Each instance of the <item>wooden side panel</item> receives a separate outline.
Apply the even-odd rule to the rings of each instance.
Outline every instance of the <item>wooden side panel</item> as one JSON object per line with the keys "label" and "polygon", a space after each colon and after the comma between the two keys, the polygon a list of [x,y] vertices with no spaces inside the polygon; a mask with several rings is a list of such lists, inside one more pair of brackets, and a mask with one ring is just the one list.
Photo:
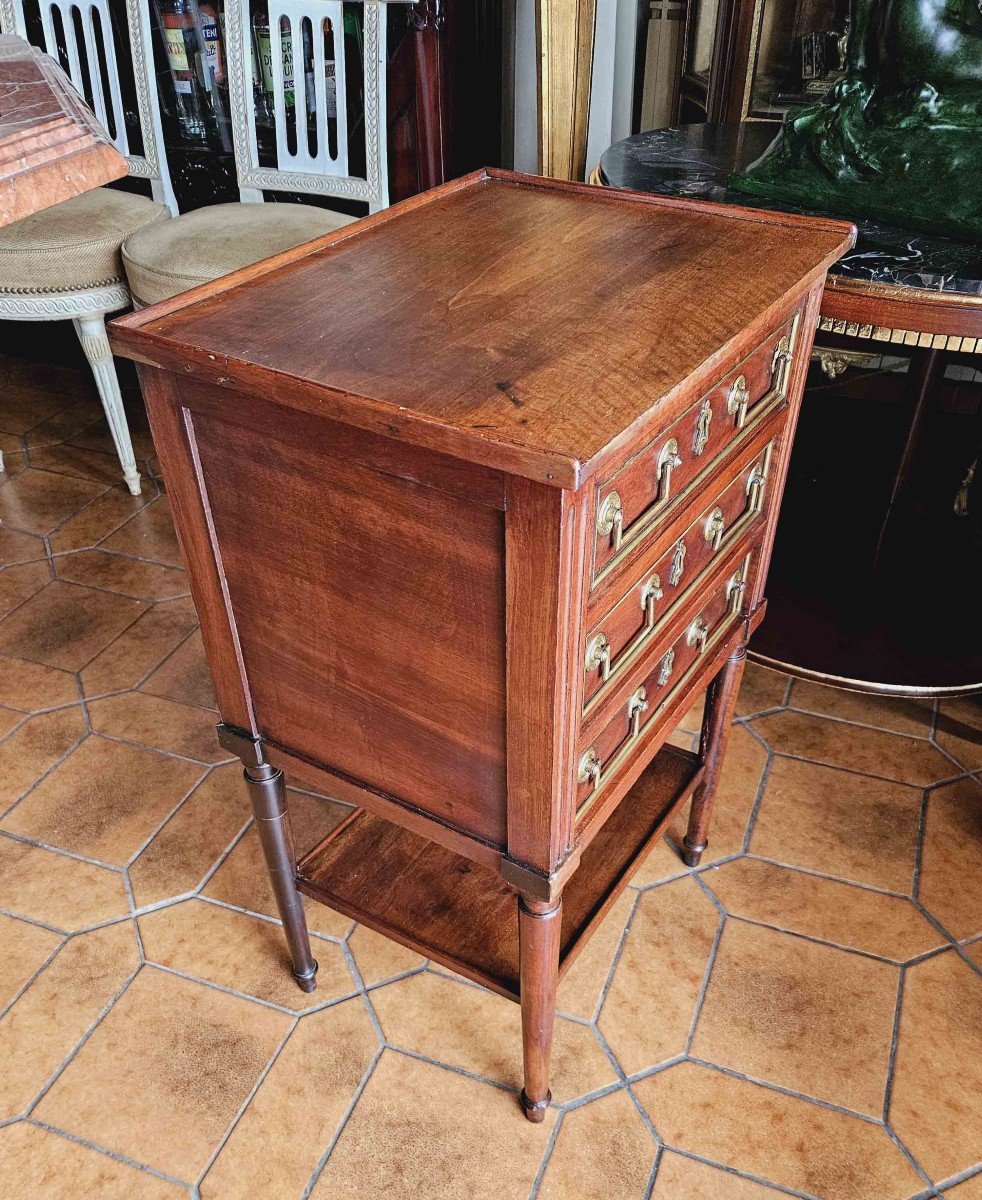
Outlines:
{"label": "wooden side panel", "polygon": [[190,415],[182,405],[179,380],[168,372],[137,366],[155,444],[167,483],[168,495],[198,617],[223,721],[255,734],[256,730],[248,686],[211,515],[190,430]]}
{"label": "wooden side panel", "polygon": [[582,695],[581,653],[588,501],[586,488],[577,495],[517,478],[509,480],[506,566],[508,601],[508,857],[543,874],[554,870],[572,844],[573,752]]}
{"label": "wooden side panel", "polygon": [[504,614],[503,513],[390,474],[376,472],[346,456],[332,455],[329,438],[312,430],[306,445],[278,437],[272,420],[263,435],[214,415],[194,412],[191,421],[260,734],[277,745],[499,846],[505,841]]}

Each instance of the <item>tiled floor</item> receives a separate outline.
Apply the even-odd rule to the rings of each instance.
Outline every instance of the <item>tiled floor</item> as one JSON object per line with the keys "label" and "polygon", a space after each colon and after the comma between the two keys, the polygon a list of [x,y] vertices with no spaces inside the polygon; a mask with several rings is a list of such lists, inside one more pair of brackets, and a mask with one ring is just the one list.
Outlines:
{"label": "tiled floor", "polygon": [[[823,689],[751,667],[742,692],[709,852],[699,872],[685,870],[668,841],[656,848],[561,986],[553,1107],[539,1128],[522,1120],[513,1093],[520,1081],[519,1010],[325,909],[309,906],[320,963],[319,989],[309,997],[293,987],[238,769],[226,762],[213,736],[213,699],[164,497],[150,472],[140,499],[123,491],[98,409],[82,377],[0,361],[0,518],[0,1198],[125,1197],[428,1199],[760,1200],[782,1195],[848,1200],[982,1199],[982,710],[978,702],[886,702]],[[294,829],[304,847],[338,820],[338,805],[294,793]],[[152,442],[135,420],[136,450],[152,473]]]}

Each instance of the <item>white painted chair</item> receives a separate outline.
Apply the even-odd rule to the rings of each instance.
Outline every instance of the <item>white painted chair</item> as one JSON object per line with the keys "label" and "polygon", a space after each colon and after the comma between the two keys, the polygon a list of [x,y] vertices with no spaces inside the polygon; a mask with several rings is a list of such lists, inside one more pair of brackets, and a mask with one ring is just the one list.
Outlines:
{"label": "white painted chair", "polygon": [[[57,60],[100,120],[114,146],[128,159],[131,175],[149,180],[154,199],[108,188],[98,188],[0,229],[0,319],[43,321],[72,319],[94,377],[128,488],[136,496],[140,484],[115,367],[105,332],[105,316],[131,304],[120,254],[122,242],[135,230],[165,223],[176,208],[163,149],[147,0],[126,0],[128,38],[143,146],[142,153],[133,153],[127,136],[116,51],[107,0],[40,0],[43,48]],[[22,0],[0,0],[0,30],[26,37]],[[67,53],[59,55],[57,40],[60,32]]]}
{"label": "white painted chair", "polygon": [[[268,0],[272,109],[275,126],[275,166],[262,164],[258,148],[254,86],[263,87],[253,53],[249,0],[227,0],[226,15],[229,103],[233,126],[233,148],[242,203],[207,206],[167,224],[145,228],[131,235],[123,245],[123,260],[135,304],[146,306],[322,235],[353,221],[351,216],[315,206],[284,203],[263,204],[264,191],[281,191],[364,201],[373,212],[388,205],[386,130],[386,0],[363,0],[363,42],[365,175],[350,174],[347,77],[342,49],[344,12],[341,0]],[[281,37],[290,35],[294,49],[302,46],[304,28],[314,53],[306,97],[301,54],[296,54],[296,110],[300,117],[292,121],[286,95]],[[329,30],[333,33],[335,48],[334,88],[329,90],[324,43]],[[311,121],[304,119],[309,102]],[[329,112],[335,117],[329,130]]]}

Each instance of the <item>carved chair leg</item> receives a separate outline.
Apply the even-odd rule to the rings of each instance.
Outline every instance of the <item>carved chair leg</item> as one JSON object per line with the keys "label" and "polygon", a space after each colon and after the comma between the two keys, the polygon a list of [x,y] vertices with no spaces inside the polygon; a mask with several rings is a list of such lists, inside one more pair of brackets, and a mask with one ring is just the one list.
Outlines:
{"label": "carved chair leg", "polygon": [[284,777],[282,771],[267,764],[246,767],[243,773],[251,795],[257,825],[278,909],[282,920],[292,962],[294,976],[303,991],[310,992],[315,989],[318,964],[312,955],[306,919],[301,897],[296,886],[296,859],[286,810]]}
{"label": "carved chair leg", "polygon": [[126,483],[132,495],[140,495],[140,476],[137,469],[114,360],[106,332],[104,314],[97,314],[74,319],[74,324],[84,353],[92,370]]}
{"label": "carved chair leg", "polygon": [[524,1087],[521,1094],[521,1105],[527,1120],[536,1123],[542,1122],[551,1097],[548,1082],[558,976],[562,901],[546,902],[521,896],[519,900],[520,978],[524,1062]]}
{"label": "carved chair leg", "polygon": [[708,845],[708,830],[723,757],[727,743],[746,660],[746,646],[741,644],[710,685],[700,738],[700,756],[705,768],[704,779],[694,793],[691,803],[687,833],[683,840],[682,857],[687,866],[697,867]]}

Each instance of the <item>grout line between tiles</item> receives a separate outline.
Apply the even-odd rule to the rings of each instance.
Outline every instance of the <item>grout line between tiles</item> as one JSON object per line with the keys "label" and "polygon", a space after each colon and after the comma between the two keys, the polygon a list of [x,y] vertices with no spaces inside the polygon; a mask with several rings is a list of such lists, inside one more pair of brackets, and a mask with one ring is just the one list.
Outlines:
{"label": "grout line between tiles", "polygon": [[364,1074],[346,1110],[343,1114],[333,1135],[311,1174],[300,1196],[300,1200],[307,1200],[316,1184],[347,1125],[385,1050],[384,1045],[380,1045]]}
{"label": "grout line between tiles", "polygon": [[58,943],[24,982],[4,1005],[0,1006],[0,1020],[2,1020],[52,962],[69,939],[69,938],[62,936],[62,940]]}
{"label": "grout line between tiles", "polygon": [[72,1132],[33,1117],[26,1117],[26,1123],[81,1146],[96,1152],[116,1162],[136,1169],[148,1175],[186,1189],[190,1186],[187,1182],[158,1170],[118,1152],[105,1147]]}
{"label": "grout line between tiles", "polygon": [[560,1112],[553,1126],[529,1192],[528,1200],[536,1200],[538,1195],[559,1136],[560,1130],[564,1122],[566,1113]]}
{"label": "grout line between tiles", "polygon": [[718,950],[727,920],[726,914],[721,912],[718,918],[717,928],[715,932],[698,992],[684,1046],[684,1053],[689,1055],[694,1040],[697,1026],[708,990],[712,973],[716,960]]}
{"label": "grout line between tiles", "polygon": [[[38,1106],[74,1059],[95,1031],[125,993],[144,967],[141,961],[126,978],[123,983],[87,1028],[83,1034],[52,1074],[24,1111],[24,1117],[30,1117]],[[67,938],[66,944],[72,940]]]}
{"label": "grout line between tiles", "polygon": [[232,1118],[208,1160],[195,1181],[194,1186],[199,1189],[205,1178],[224,1148],[233,1131],[275,1064],[298,1025],[300,1016],[295,1016],[280,1042],[273,1052],[244,1100]]}
{"label": "grout line between tiles", "polygon": [[70,860],[83,863],[118,874],[122,873],[124,867],[85,856],[78,853],[37,840],[8,829],[0,828],[0,838],[4,838],[40,849]]}

